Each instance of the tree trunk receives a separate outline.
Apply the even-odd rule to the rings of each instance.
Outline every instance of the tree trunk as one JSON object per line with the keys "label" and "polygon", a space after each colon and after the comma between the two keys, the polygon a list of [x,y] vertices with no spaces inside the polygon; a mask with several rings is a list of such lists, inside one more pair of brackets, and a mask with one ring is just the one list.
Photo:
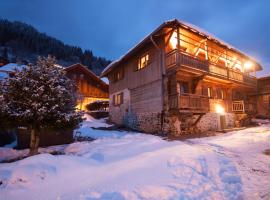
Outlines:
{"label": "tree trunk", "polygon": [[38,152],[39,142],[40,138],[38,133],[36,129],[34,128],[32,128],[31,131],[30,147],[29,155],[36,155]]}

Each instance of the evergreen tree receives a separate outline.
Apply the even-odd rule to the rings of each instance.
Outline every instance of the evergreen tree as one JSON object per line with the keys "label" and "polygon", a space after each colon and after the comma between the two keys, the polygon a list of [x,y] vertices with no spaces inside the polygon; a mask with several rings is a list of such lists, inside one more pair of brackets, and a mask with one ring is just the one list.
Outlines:
{"label": "evergreen tree", "polygon": [[38,152],[40,133],[42,129],[62,129],[72,129],[78,126],[78,125],[82,120],[82,114],[75,111],[76,101],[76,96],[75,94],[76,88],[72,81],[65,76],[65,72],[61,69],[55,66],[55,59],[49,56],[48,58],[39,58],[36,64],[24,68],[20,71],[16,70],[14,75],[1,83],[1,91],[0,96],[1,96],[2,116],[8,116],[8,119],[13,120],[17,126],[27,126],[30,131],[31,129],[30,154],[32,155]]}

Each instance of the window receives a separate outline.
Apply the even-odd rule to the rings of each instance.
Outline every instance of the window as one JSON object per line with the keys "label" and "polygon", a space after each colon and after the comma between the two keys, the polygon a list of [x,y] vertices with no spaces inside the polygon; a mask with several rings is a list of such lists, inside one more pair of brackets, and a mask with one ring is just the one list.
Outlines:
{"label": "window", "polygon": [[266,104],[270,105],[270,95],[263,95],[262,97],[264,105],[265,104]]}
{"label": "window", "polygon": [[216,93],[218,99],[224,99],[225,98],[224,94],[224,90],[221,88],[217,88],[216,91],[217,95]]}
{"label": "window", "polygon": [[118,70],[113,74],[113,81],[116,82],[123,79],[124,77],[124,69],[122,68]]}
{"label": "window", "polygon": [[149,54],[146,54],[140,58],[139,59],[138,63],[137,70],[143,69],[145,67],[149,64]]}
{"label": "window", "polygon": [[116,106],[120,106],[123,102],[123,92],[120,93],[115,95],[113,95],[113,105]]}
{"label": "window", "polygon": [[213,96],[213,91],[211,87],[208,87],[207,90],[207,96],[210,98],[214,97]]}
{"label": "window", "polygon": [[182,82],[181,80],[180,85],[180,93],[189,93],[189,87],[188,82]]}
{"label": "window", "polygon": [[232,99],[237,101],[240,100],[244,100],[245,98],[245,97],[242,92],[234,90],[233,89],[232,98]]}

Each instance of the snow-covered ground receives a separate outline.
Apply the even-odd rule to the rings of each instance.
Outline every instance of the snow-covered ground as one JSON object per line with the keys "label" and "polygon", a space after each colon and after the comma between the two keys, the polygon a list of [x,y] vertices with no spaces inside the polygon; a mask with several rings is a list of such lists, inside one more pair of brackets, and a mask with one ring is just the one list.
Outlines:
{"label": "snow-covered ground", "polygon": [[[130,132],[110,131],[104,131],[91,129],[92,126],[109,126],[103,121],[99,121],[88,118],[80,130],[85,135],[97,138],[94,142],[79,142],[68,145],[57,146],[39,150],[44,153],[12,163],[0,164],[0,199],[29,199],[58,199],[107,200],[111,199],[115,200],[158,199],[215,199],[219,200],[226,199],[270,199],[270,156],[264,155],[263,151],[270,148],[270,124],[263,124],[258,127],[232,132],[219,136],[181,141],[166,141],[156,136]],[[0,158],[7,155],[14,156],[27,153],[23,151],[18,151],[7,148],[0,148]],[[47,153],[54,150],[62,151],[64,155],[55,156]]]}

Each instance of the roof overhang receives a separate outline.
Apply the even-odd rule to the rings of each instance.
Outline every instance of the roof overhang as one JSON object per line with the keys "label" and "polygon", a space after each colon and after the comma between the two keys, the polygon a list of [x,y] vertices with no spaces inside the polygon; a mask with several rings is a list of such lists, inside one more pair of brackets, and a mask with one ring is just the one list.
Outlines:
{"label": "roof overhang", "polygon": [[200,28],[186,22],[178,20],[179,19],[172,19],[174,20],[167,21],[162,24],[151,33],[148,35],[136,45],[132,48],[124,55],[117,60],[114,61],[107,66],[103,71],[101,75],[101,77],[107,76],[109,72],[110,72],[114,69],[123,61],[135,53],[137,49],[141,47],[147,42],[151,41],[151,37],[152,37],[158,33],[163,29],[167,27],[172,27],[170,28],[178,27],[182,27],[202,36],[203,37],[207,38],[207,39],[216,43],[224,47],[237,53],[251,61],[255,63],[256,63],[256,71],[262,70],[262,66],[253,58],[245,53],[244,53],[218,38]]}
{"label": "roof overhang", "polygon": [[93,79],[100,83],[102,85],[106,87],[108,87],[108,84],[106,83],[100,78],[96,75],[90,70],[86,67],[80,63],[75,63],[77,64],[74,64],[64,69],[67,72],[72,71],[74,69],[78,68],[82,69],[85,73]]}

